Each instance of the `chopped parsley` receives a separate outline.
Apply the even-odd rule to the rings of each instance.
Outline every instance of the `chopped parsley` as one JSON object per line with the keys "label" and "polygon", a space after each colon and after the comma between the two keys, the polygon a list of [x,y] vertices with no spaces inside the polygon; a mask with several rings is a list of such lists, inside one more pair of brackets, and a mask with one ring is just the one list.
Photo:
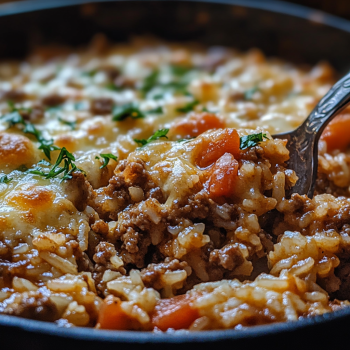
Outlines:
{"label": "chopped parsley", "polygon": [[155,70],[145,78],[140,88],[140,89],[143,94],[147,94],[149,92],[158,84],[159,74],[159,70]]}
{"label": "chopped parsley", "polygon": [[0,178],[0,183],[5,183],[5,184],[9,183],[12,179],[13,178],[10,178],[6,175],[1,175]]}
{"label": "chopped parsley", "polygon": [[254,94],[258,91],[259,91],[259,90],[258,86],[255,86],[249,89],[244,92],[244,99],[247,100],[251,100]]}
{"label": "chopped parsley", "polygon": [[169,129],[159,129],[151,136],[146,140],[147,139],[134,139],[134,141],[142,147],[148,144],[153,141],[157,140],[161,138],[169,138],[166,136],[169,131]]}
{"label": "chopped parsley", "polygon": [[94,69],[94,70],[87,71],[83,71],[82,74],[84,76],[90,77],[94,77],[98,71],[99,70]]}
{"label": "chopped parsley", "polygon": [[243,150],[248,148],[253,147],[257,145],[265,139],[269,139],[266,135],[261,132],[257,134],[253,134],[240,137],[240,149]]}
{"label": "chopped parsley", "polygon": [[171,71],[173,75],[182,77],[183,76],[190,72],[194,70],[194,68],[189,66],[177,65],[170,65],[170,71]]}
{"label": "chopped parsley", "polygon": [[113,116],[112,120],[115,121],[121,121],[129,117],[133,119],[145,118],[145,114],[141,111],[139,109],[134,103],[130,103],[122,106],[118,106],[114,107],[113,112]]}
{"label": "chopped parsley", "polygon": [[[116,161],[119,159],[114,155],[110,153],[107,154],[100,154],[100,156],[104,159],[104,163],[103,164],[100,168],[100,169],[105,168],[108,164],[110,159],[112,159]],[[97,155],[95,158],[96,159],[100,159]]]}
{"label": "chopped parsley", "polygon": [[64,118],[59,117],[58,119],[61,123],[66,125],[70,127],[73,131],[75,128],[77,123],[76,121],[72,122],[62,119]]}
{"label": "chopped parsley", "polygon": [[19,112],[23,111],[24,112],[28,112],[30,113],[32,111],[31,108],[17,107],[16,107],[14,102],[12,101],[7,101],[8,106],[10,110],[10,112]]}
{"label": "chopped parsley", "polygon": [[19,113],[18,111],[15,111],[11,112],[2,116],[1,119],[3,121],[7,123],[8,123],[8,127],[10,128],[16,125],[17,124],[24,124],[25,123],[23,118]]}
{"label": "chopped parsley", "polygon": [[159,106],[160,107],[157,107],[153,109],[146,111],[147,114],[160,114],[164,113],[163,111],[163,107]]}
{"label": "chopped parsley", "polygon": [[60,104],[53,106],[51,106],[46,108],[46,111],[50,113],[55,113],[61,110],[62,110],[63,106],[64,105],[58,105]]}
{"label": "chopped parsley", "polygon": [[189,83],[191,79],[189,72],[193,71],[193,68],[189,67],[174,65],[169,66],[170,73],[170,79],[167,81],[162,81],[160,78],[160,72],[158,69],[154,70],[151,74],[146,77],[142,83],[139,89],[143,95],[153,99],[158,99],[163,98],[165,94],[170,93],[188,94],[187,88]]}
{"label": "chopped parsley", "polygon": [[118,86],[113,83],[109,83],[105,85],[105,88],[112,91],[122,91],[123,89],[122,87]]}
{"label": "chopped parsley", "polygon": [[33,135],[40,144],[39,149],[43,151],[46,157],[51,160],[50,152],[56,150],[61,149],[53,144],[53,139],[48,140],[43,137],[41,132],[35,128],[33,124],[25,121],[18,111],[14,111],[1,117],[0,119],[8,123],[9,127],[10,128],[16,125],[22,125],[23,127],[22,132]]}
{"label": "chopped parsley", "polygon": [[[42,176],[47,179],[53,178],[58,176],[58,175],[63,173],[63,176],[61,178],[61,182],[72,178],[72,172],[77,171],[84,172],[73,163],[75,161],[75,157],[64,147],[60,149],[60,153],[55,163],[49,172],[42,171],[42,167],[38,166],[33,169],[26,170],[28,174],[29,173],[34,174]],[[41,160],[38,164],[47,166],[52,165],[45,160]],[[60,165],[63,161],[63,167],[60,167]]]}
{"label": "chopped parsley", "polygon": [[188,103],[185,106],[177,108],[176,111],[182,113],[187,113],[193,110],[196,105],[200,103],[196,100],[193,101]]}

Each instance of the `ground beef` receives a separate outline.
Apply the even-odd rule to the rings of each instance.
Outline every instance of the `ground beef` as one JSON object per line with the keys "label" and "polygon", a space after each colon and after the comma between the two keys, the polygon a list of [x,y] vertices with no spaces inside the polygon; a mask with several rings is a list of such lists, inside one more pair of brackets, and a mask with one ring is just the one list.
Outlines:
{"label": "ground beef", "polygon": [[95,223],[91,225],[91,229],[96,233],[101,235],[102,236],[107,236],[109,228],[108,229],[108,224],[102,220],[98,219]]}
{"label": "ground beef", "polygon": [[68,196],[67,199],[71,201],[76,208],[80,211],[84,211],[87,205],[89,199],[92,195],[93,191],[92,187],[82,172],[73,172],[71,180],[66,182],[66,192]]}
{"label": "ground beef", "polygon": [[108,98],[99,98],[91,101],[90,109],[93,114],[103,115],[105,114],[109,114],[113,111],[112,110],[114,103],[112,99]]}
{"label": "ground beef", "polygon": [[241,252],[237,246],[233,244],[228,244],[222,248],[213,250],[210,254],[209,262],[218,265],[222,266],[224,269],[231,270],[235,269],[237,266],[241,265],[244,261],[244,259]]}
{"label": "ground beef", "polygon": [[93,271],[93,264],[86,253],[84,252],[75,258],[77,258],[78,272],[85,271],[89,272]]}
{"label": "ground beef", "polygon": [[316,181],[315,190],[314,195],[322,194],[327,193],[327,194],[331,194],[336,197],[344,196],[349,197],[350,195],[349,188],[348,186],[344,187],[340,187],[336,186],[333,182],[328,179],[326,174],[320,173],[318,173]]}
{"label": "ground beef", "polygon": [[51,94],[42,98],[42,101],[43,105],[50,107],[54,107],[59,105],[63,103],[65,101],[65,97],[62,96],[57,94]]}
{"label": "ground beef", "polygon": [[94,256],[93,255],[93,259],[97,264],[107,265],[107,264],[112,256],[116,255],[116,250],[113,244],[106,242],[101,242],[96,246],[95,251],[96,252]]}
{"label": "ground beef", "polygon": [[338,268],[335,269],[335,275],[340,281],[340,286],[338,286],[338,290],[334,291],[331,295],[332,298],[336,298],[342,300],[349,300],[350,298],[350,262],[341,262]]}
{"label": "ground beef", "polygon": [[153,288],[159,291],[166,286],[162,280],[162,276],[168,271],[185,270],[186,266],[188,269],[188,264],[184,261],[180,262],[179,260],[170,258],[165,258],[164,262],[156,264],[150,264],[145,268],[141,270],[141,277],[144,284],[147,288]]}
{"label": "ground beef", "polygon": [[58,311],[55,305],[49,298],[45,296],[40,293],[25,293],[18,295],[14,302],[2,307],[0,302],[0,313],[36,320],[54,322],[58,317]]}
{"label": "ground beef", "polygon": [[[107,294],[106,283],[103,279],[104,272],[107,270],[118,270],[114,266],[114,265],[110,263],[110,258],[116,254],[116,250],[114,245],[110,243],[106,242],[100,242],[95,248],[95,254],[93,257],[94,262],[96,263],[92,272],[92,276],[95,281],[95,285],[99,295],[102,296],[106,296]],[[122,266],[118,271],[125,274],[125,270]]]}
{"label": "ground beef", "polygon": [[0,91],[0,100],[4,101],[19,102],[23,101],[27,96],[23,91],[17,90],[9,90],[7,91]]}
{"label": "ground beef", "polygon": [[194,219],[204,219],[209,216],[211,203],[208,194],[205,190],[203,190],[185,199],[184,203],[175,202],[169,211],[168,220],[174,224],[181,222],[183,218]]}

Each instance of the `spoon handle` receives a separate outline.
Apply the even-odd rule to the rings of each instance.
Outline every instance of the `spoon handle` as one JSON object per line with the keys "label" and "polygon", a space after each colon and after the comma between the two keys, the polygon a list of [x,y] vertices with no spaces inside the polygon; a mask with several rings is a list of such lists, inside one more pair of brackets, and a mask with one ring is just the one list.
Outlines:
{"label": "spoon handle", "polygon": [[319,102],[315,107],[309,116],[300,127],[303,131],[313,135],[317,138],[317,142],[322,132],[330,120],[334,118],[338,112],[345,108],[350,101],[350,72],[347,74],[336,83],[333,86],[323,98]]}
{"label": "spoon handle", "polygon": [[296,173],[299,179],[294,187],[289,191],[288,196],[292,193],[307,194],[310,199],[313,196],[317,174],[318,160],[318,142],[322,132],[330,120],[334,118],[341,110],[345,108],[350,101],[350,72],[337,82],[320,101],[315,107],[307,119],[297,129],[292,132],[284,134],[274,135],[274,137],[282,138],[286,138],[288,142],[287,146],[290,152],[290,159],[288,163],[288,168],[293,169]]}

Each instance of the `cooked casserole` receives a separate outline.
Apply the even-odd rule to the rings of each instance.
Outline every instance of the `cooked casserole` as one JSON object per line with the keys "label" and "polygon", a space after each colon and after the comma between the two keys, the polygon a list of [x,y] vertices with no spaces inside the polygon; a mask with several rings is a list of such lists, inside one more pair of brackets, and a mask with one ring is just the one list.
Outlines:
{"label": "cooked casserole", "polygon": [[296,174],[286,166],[289,156],[285,140],[273,139],[272,134],[296,129],[334,82],[334,71],[324,62],[312,68],[303,68],[275,59],[266,59],[258,49],[243,53],[224,48],[205,48],[136,40],[126,45],[111,45],[98,35],[89,48],[77,51],[40,48],[23,62],[3,62],[0,67],[0,313],[53,322],[65,327],[80,326],[119,330],[171,331],[175,329],[203,330],[235,328],[292,320],[333,311],[349,305],[350,199],[350,178],[349,137],[350,115],[345,112],[328,126],[320,142],[319,171],[314,199],[295,194],[285,199],[285,191],[297,182]]}

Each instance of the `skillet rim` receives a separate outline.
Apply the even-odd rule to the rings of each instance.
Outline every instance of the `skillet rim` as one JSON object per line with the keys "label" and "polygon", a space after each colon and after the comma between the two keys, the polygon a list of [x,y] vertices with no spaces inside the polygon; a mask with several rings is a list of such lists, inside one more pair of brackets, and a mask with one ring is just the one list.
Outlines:
{"label": "skillet rim", "polygon": [[[208,343],[231,340],[257,339],[274,334],[286,334],[302,330],[307,330],[318,325],[323,325],[336,321],[350,321],[350,306],[340,310],[295,321],[290,321],[250,327],[242,330],[229,329],[225,330],[212,330],[200,332],[181,331],[162,333],[156,333],[141,331],[121,331],[99,330],[91,328],[76,327],[70,328],[59,327],[54,323],[27,319],[14,316],[0,315],[0,333],[9,328],[27,332],[38,335],[46,335],[77,340],[132,344],[178,344],[191,342],[198,343]],[[173,2],[186,2],[205,3],[223,5],[234,5],[288,15],[288,16],[300,18],[346,32],[350,34],[350,21],[328,13],[301,5],[293,4],[285,1],[267,0],[173,0]],[[149,0],[50,0],[50,2],[43,0],[24,0],[11,3],[0,4],[0,18],[38,11],[96,3],[121,2],[149,2]],[[165,2],[168,0],[150,0],[154,2]]]}

